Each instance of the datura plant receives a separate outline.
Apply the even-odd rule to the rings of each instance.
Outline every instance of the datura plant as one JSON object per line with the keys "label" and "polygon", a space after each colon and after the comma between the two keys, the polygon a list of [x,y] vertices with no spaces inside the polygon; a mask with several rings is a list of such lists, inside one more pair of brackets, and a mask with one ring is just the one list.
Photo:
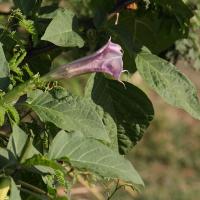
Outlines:
{"label": "datura plant", "polygon": [[[134,184],[145,185],[140,175],[133,166],[124,156],[134,148],[144,135],[154,116],[154,110],[151,102],[143,91],[129,82],[131,76],[138,71],[148,86],[153,89],[165,100],[173,106],[184,109],[195,118],[200,119],[200,105],[194,84],[180,71],[172,64],[158,56],[163,51],[179,39],[187,39],[193,13],[182,0],[101,0],[68,1],[66,5],[70,7],[58,7],[55,2],[36,0],[13,0],[14,8],[2,19],[0,29],[0,125],[9,124],[10,128],[6,134],[0,133],[0,199],[20,200],[24,199],[73,199],[72,191],[74,182],[78,181],[81,176],[85,177],[90,186],[94,186],[97,180],[101,180],[103,185],[106,180],[117,181],[115,190],[106,186],[104,198],[110,200],[120,187],[130,187],[136,192],[140,192]],[[86,86],[84,97],[73,94],[57,84],[58,80],[72,78],[87,73],[91,73]],[[71,61],[58,68],[53,68],[53,60],[64,52],[67,59]],[[59,182],[65,189],[66,195],[58,197],[55,185]],[[124,181],[123,186],[119,184],[120,179]]]}

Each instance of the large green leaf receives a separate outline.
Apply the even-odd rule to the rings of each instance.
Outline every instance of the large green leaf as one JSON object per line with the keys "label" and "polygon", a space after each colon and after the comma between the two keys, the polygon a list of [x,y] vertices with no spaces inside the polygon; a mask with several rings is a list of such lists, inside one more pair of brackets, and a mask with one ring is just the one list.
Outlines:
{"label": "large green leaf", "polygon": [[88,100],[78,96],[69,94],[66,90],[58,90],[52,91],[45,92],[37,96],[34,91],[35,98],[30,93],[29,95],[28,104],[23,104],[23,106],[29,107],[33,109],[38,115],[43,122],[50,122],[54,123],[58,127],[68,131],[76,130],[80,130],[87,136],[93,137],[101,140],[110,141],[103,124],[100,117],[95,110]]}
{"label": "large green leaf", "polygon": [[69,47],[73,47],[77,46],[81,48],[84,44],[84,42],[79,33],[78,22],[78,21],[74,13],[70,10],[66,8],[67,9],[60,10],[58,11],[56,16],[51,22],[47,28],[44,35],[44,36],[40,39],[49,41],[59,46]]}
{"label": "large green leaf", "polygon": [[17,8],[19,8],[22,12],[22,14],[26,15],[32,10],[33,10],[34,5],[36,1],[37,0],[13,0],[13,2]]}
{"label": "large green leaf", "polygon": [[18,190],[16,185],[12,178],[10,177],[11,178],[11,182],[10,195],[9,200],[21,200],[20,193],[20,191]]}
{"label": "large green leaf", "polygon": [[195,118],[200,119],[200,106],[199,101],[194,84],[180,71],[176,67],[170,63],[150,53],[145,51],[140,51],[136,56],[136,62],[137,68],[140,74],[149,87],[153,89],[164,99],[170,104],[176,107],[184,109]]}
{"label": "large green leaf", "polygon": [[0,90],[5,91],[8,87],[10,82],[10,78],[8,77],[10,73],[9,69],[9,65],[7,61],[6,60],[2,46],[1,42],[0,45],[0,64],[1,62],[0,67]]}
{"label": "large green leaf", "polygon": [[110,80],[106,78],[103,73],[92,74],[86,87],[85,97],[90,99],[91,98],[94,103],[99,114],[103,121],[111,141],[111,143],[107,145],[113,149],[113,150],[118,151],[122,154],[128,153],[137,143],[143,136],[145,134],[146,130],[153,118],[154,112],[151,101],[148,98],[140,89],[133,85],[129,83],[125,82],[126,88],[120,83],[114,80]]}
{"label": "large green leaf", "polygon": [[67,133],[64,131],[60,131],[54,139],[48,153],[47,157],[51,159],[58,159],[64,157],[70,158],[72,166],[79,168],[87,169],[101,176],[108,178],[115,178],[122,179],[126,181],[132,181],[137,184],[144,184],[141,178],[137,172],[133,167],[130,162],[123,157],[100,142],[92,138],[84,137],[82,133],[78,131]]}

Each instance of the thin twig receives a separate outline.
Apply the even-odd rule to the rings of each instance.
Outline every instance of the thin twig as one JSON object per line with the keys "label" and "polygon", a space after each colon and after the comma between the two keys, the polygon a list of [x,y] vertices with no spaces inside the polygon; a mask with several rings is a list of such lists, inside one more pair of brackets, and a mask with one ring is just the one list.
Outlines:
{"label": "thin twig", "polygon": [[55,198],[48,193],[34,186],[20,180],[17,180],[15,179],[16,182],[20,183],[20,184],[32,189],[40,193],[45,195],[51,199],[55,200]]}
{"label": "thin twig", "polygon": [[45,200],[45,199],[35,193],[20,187],[17,187],[17,189],[24,192],[32,195],[38,198],[38,199]]}
{"label": "thin twig", "polygon": [[129,5],[133,3],[135,3],[141,0],[128,0],[126,1],[120,1],[112,11],[108,13],[108,20],[118,13],[122,10]]}

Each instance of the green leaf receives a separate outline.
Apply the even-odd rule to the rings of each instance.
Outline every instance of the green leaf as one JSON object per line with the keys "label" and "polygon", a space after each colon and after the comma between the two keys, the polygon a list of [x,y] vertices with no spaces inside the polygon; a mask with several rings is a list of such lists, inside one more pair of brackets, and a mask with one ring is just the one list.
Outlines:
{"label": "green leaf", "polygon": [[46,30],[45,33],[41,39],[49,41],[59,46],[69,47],[73,47],[77,46],[81,48],[84,44],[84,42],[79,33],[78,22],[78,21],[74,13],[70,10],[66,8],[67,9],[59,10],[56,16],[49,25]]}
{"label": "green leaf", "polygon": [[4,122],[4,118],[6,109],[2,106],[0,106],[0,126],[2,126]]}
{"label": "green leaf", "polygon": [[86,169],[99,175],[108,178],[113,178],[122,179],[126,181],[132,181],[137,184],[141,184],[144,185],[142,180],[138,173],[133,167],[130,162],[123,157],[100,142],[92,138],[84,137],[82,133],[78,131],[67,133],[62,130],[57,135],[54,139],[50,147],[49,152],[47,156],[50,159],[58,159],[62,157],[69,157],[71,161],[72,166],[79,168]]}
{"label": "green leaf", "polygon": [[94,24],[97,29],[98,29],[103,26],[105,26],[105,25],[107,21],[107,14],[104,9],[97,5],[97,11],[93,19]]}
{"label": "green leaf", "polygon": [[133,48],[133,33],[131,29],[127,26],[123,24],[119,24],[115,25],[110,25],[105,27],[108,28],[114,35],[118,35],[117,36],[121,41],[124,45],[129,53],[131,55]]}
{"label": "green leaf", "polygon": [[[27,138],[27,136],[22,129],[20,129],[14,122],[13,127],[13,132],[10,137],[9,140],[7,148],[8,149],[9,159],[9,163],[16,163],[17,160],[20,156],[23,148],[26,142]],[[48,167],[38,166],[36,167],[29,168],[30,171],[41,174],[42,175],[48,173],[54,174],[54,170]],[[32,146],[28,156],[27,158],[30,158],[34,156],[32,155],[39,154],[40,154],[40,152],[36,150],[34,146]]]}
{"label": "green leaf", "polygon": [[25,164],[24,162],[23,168],[29,168],[36,165],[49,167],[55,169],[57,169],[63,171],[63,167],[57,162],[51,160],[42,156],[38,155],[34,155],[34,156],[26,160]]}
{"label": "green leaf", "polygon": [[194,84],[180,71],[176,67],[170,63],[150,53],[145,51],[140,51],[136,56],[136,62],[137,68],[140,74],[149,87],[153,89],[165,100],[170,104],[176,107],[184,109],[191,115],[196,118],[200,120],[200,106],[199,101]]}
{"label": "green leaf", "polygon": [[7,61],[6,60],[2,46],[1,42],[0,45],[0,64],[1,62],[0,67],[0,90],[5,91],[8,87],[10,83],[10,81],[9,74],[10,74],[9,70],[9,66]]}
{"label": "green leaf", "polygon": [[129,152],[137,143],[141,139],[145,133],[151,121],[153,120],[154,112],[152,104],[144,92],[135,86],[127,82],[124,82],[126,86],[126,90],[123,85],[117,81],[105,78],[104,73],[97,73],[96,75],[94,74],[89,78],[85,93],[85,97],[92,100],[98,112],[104,123],[107,132],[110,138],[111,142],[108,146],[114,150],[120,152],[120,154],[125,154]]}
{"label": "green leaf", "polygon": [[8,151],[0,147],[0,162],[1,160],[0,165],[0,170],[2,168],[8,164],[8,159],[9,159],[8,155]]}
{"label": "green leaf", "polygon": [[18,112],[15,107],[8,105],[4,105],[4,109],[5,108],[7,113],[9,113],[10,117],[14,120],[16,124],[19,124],[19,120],[20,120]]}
{"label": "green leaf", "polygon": [[40,21],[44,19],[51,19],[51,20],[56,17],[57,14],[59,10],[63,10],[62,9],[56,6],[44,6],[43,8],[42,6],[39,12],[39,15],[37,20]]}
{"label": "green leaf", "polygon": [[79,130],[83,132],[87,136],[88,136],[103,140],[110,141],[103,124],[100,118],[93,107],[87,100],[83,98],[76,95],[69,94],[66,90],[57,90],[45,92],[39,95],[34,98],[32,97],[26,101],[30,104],[24,104],[21,106],[32,108],[38,115],[43,122],[51,122],[60,128],[69,131],[75,130]]}
{"label": "green leaf", "polygon": [[29,1],[25,0],[13,0],[14,5],[15,3],[16,8],[19,8],[25,16],[26,15],[33,9],[33,8],[36,1],[37,0],[27,0]]}
{"label": "green leaf", "polygon": [[21,200],[20,193],[20,191],[18,190],[16,185],[12,178],[10,176],[11,180],[11,185],[10,192],[10,196],[9,200]]}
{"label": "green leaf", "polygon": [[38,35],[37,31],[35,27],[34,21],[30,20],[22,19],[19,23],[19,25],[25,28],[32,36],[32,37],[34,44],[36,44],[38,40]]}

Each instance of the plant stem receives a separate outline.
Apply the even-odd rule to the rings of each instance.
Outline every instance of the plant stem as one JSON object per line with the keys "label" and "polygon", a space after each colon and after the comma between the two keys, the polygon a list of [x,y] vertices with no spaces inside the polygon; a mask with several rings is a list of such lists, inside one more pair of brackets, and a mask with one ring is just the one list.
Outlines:
{"label": "plant stem", "polygon": [[119,186],[119,180],[120,180],[119,178],[115,189],[111,195],[110,198],[109,196],[107,200],[109,200],[113,197],[116,192],[121,186]]}
{"label": "plant stem", "polygon": [[20,180],[17,180],[15,179],[16,182],[20,183],[20,184],[32,189],[40,193],[45,195],[51,199],[55,200],[55,198],[48,193],[34,186]]}
{"label": "plant stem", "polygon": [[17,187],[17,189],[24,192],[32,195],[38,198],[38,199],[45,200],[45,199],[35,193],[30,191],[23,188]]}

